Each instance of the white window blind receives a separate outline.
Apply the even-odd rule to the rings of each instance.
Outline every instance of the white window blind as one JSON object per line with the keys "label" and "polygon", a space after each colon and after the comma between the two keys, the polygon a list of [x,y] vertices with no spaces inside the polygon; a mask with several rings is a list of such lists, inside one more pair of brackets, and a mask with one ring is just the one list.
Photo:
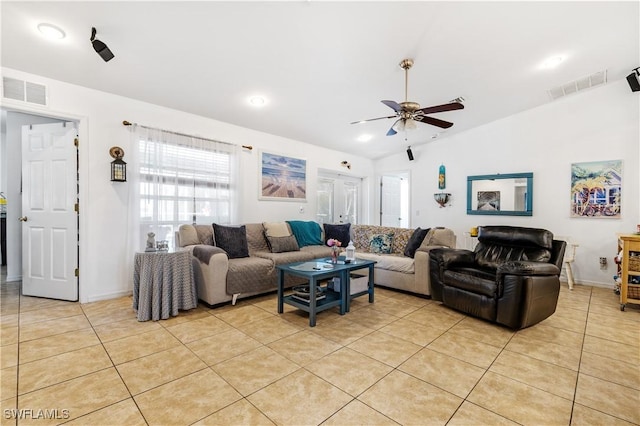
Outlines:
{"label": "white window blind", "polygon": [[189,223],[208,224],[215,223],[230,224],[235,210],[233,172],[235,145],[166,132],[147,129],[138,140],[138,154],[139,218],[141,236],[145,239],[149,232],[155,233],[156,240],[168,240],[173,247],[174,233],[181,224]]}

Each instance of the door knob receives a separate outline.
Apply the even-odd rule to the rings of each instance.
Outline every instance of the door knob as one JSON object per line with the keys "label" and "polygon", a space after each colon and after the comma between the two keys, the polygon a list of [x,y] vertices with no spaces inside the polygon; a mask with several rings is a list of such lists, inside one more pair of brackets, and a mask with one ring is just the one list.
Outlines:
{"label": "door knob", "polygon": [[25,216],[21,217],[18,219],[23,222],[25,222],[29,219]]}

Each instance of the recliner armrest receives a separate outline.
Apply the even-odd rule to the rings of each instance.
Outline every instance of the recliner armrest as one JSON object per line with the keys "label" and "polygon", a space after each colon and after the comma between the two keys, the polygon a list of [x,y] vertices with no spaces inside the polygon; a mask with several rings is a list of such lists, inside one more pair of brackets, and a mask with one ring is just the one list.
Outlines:
{"label": "recliner armrest", "polygon": [[472,251],[463,249],[443,248],[433,248],[429,253],[430,258],[438,262],[440,267],[446,269],[453,266],[473,266],[475,263],[475,255]]}
{"label": "recliner armrest", "polygon": [[526,261],[509,261],[500,264],[496,272],[498,281],[502,275],[536,276],[560,275],[560,269],[555,265],[550,263]]}

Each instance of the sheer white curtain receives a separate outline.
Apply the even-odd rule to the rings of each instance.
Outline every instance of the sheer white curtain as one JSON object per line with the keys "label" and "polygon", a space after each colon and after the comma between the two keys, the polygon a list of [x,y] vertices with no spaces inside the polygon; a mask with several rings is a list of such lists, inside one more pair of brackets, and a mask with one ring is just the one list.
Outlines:
{"label": "sheer white curtain", "polygon": [[144,250],[148,232],[154,232],[156,241],[168,240],[170,248],[174,246],[174,233],[181,224],[189,223],[208,224],[214,223],[229,224],[235,222],[237,209],[237,146],[228,143],[215,141],[132,124],[128,177],[130,188],[130,246],[136,251]]}

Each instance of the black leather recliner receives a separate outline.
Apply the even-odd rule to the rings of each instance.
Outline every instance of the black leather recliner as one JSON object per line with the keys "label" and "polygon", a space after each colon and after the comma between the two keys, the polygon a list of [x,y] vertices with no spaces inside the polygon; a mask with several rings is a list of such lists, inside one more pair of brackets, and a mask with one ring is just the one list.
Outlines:
{"label": "black leather recliner", "polygon": [[479,228],[478,243],[474,251],[459,249],[434,249],[430,251],[431,297],[447,306],[474,316],[516,329],[528,327],[545,319],[555,312],[560,288],[559,277],[562,265],[566,242],[553,239],[553,235],[550,231],[542,229],[505,226],[484,226]]}

